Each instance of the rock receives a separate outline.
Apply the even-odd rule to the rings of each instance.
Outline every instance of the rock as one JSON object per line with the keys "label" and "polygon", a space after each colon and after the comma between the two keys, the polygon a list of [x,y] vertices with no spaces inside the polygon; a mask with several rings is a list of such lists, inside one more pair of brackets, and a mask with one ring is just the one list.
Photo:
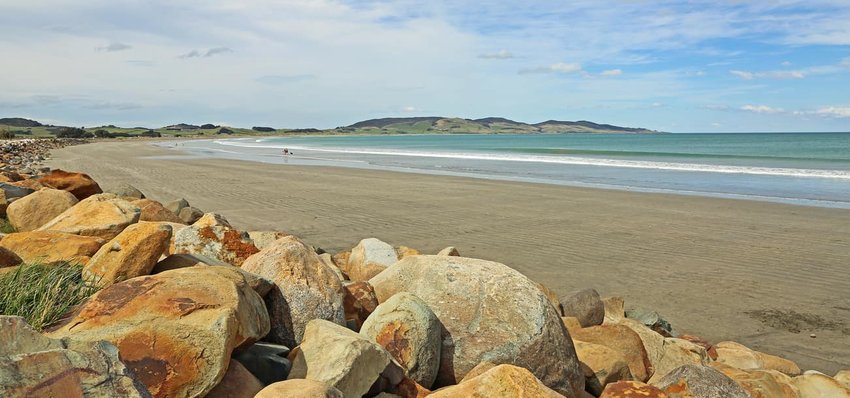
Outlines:
{"label": "rock", "polygon": [[792,379],[793,384],[799,389],[801,398],[850,398],[850,390],[837,381],[823,374],[817,372],[807,371],[803,375],[797,376]]}
{"label": "rock", "polygon": [[460,380],[458,384],[460,384],[468,380],[472,379],[481,375],[498,365],[488,361],[482,361],[466,374],[462,380]]}
{"label": "rock", "polygon": [[43,185],[52,188],[67,191],[74,195],[77,199],[81,201],[93,195],[100,194],[103,192],[98,184],[92,178],[85,174],[80,173],[68,172],[58,169],[56,169],[42,176],[38,181]]}
{"label": "rock", "polygon": [[573,340],[580,341],[602,345],[618,352],[622,355],[635,379],[639,381],[646,381],[653,373],[653,368],[641,339],[639,335],[626,326],[618,325],[602,325],[579,329],[571,334]]}
{"label": "rock", "polygon": [[290,380],[304,378],[321,382],[339,389],[345,397],[360,397],[366,394],[392,361],[389,353],[376,343],[346,328],[324,320],[317,319],[309,322],[304,333],[303,341],[290,357],[292,361],[292,369],[289,375]]}
{"label": "rock", "polygon": [[321,319],[344,325],[345,319],[342,283],[333,271],[321,261],[313,249],[294,236],[281,239],[258,253],[253,255],[242,264],[242,269],[273,281],[276,286],[266,297],[272,325],[270,334],[265,340],[293,347],[300,343],[307,323],[314,319]]}
{"label": "rock", "polygon": [[81,264],[87,263],[94,254],[105,244],[106,240],[97,237],[81,236],[58,232],[46,231],[33,231],[8,234],[0,241],[0,246],[15,253],[26,263],[37,263],[52,264],[66,262],[73,262]]}
{"label": "rock", "polygon": [[[463,397],[486,398],[563,398],[561,394],[549,388],[526,369],[515,366],[505,364],[496,366],[479,376],[468,380],[460,384],[442,389],[431,394],[428,398],[446,398]],[[576,396],[570,393],[569,397]]]}
{"label": "rock", "polygon": [[256,247],[261,250],[269,246],[277,240],[290,235],[290,234],[284,232],[274,231],[249,231],[248,234],[253,241]]}
{"label": "rock", "polygon": [[685,365],[674,370],[662,378],[655,386],[664,391],[672,398],[741,398],[750,398],[749,394],[739,385],[734,381],[722,373],[710,367],[694,365]]}
{"label": "rock", "polygon": [[569,316],[577,318],[582,327],[596,326],[602,324],[605,314],[605,307],[597,291],[591,288],[578,291],[565,296],[560,299],[560,304],[563,311],[563,316]]}
{"label": "rock", "polygon": [[108,188],[107,192],[112,193],[118,196],[123,198],[140,199],[145,199],[145,195],[139,190],[130,184],[124,183]]}
{"label": "rock", "polygon": [[151,223],[133,224],[123,230],[119,235],[104,245],[99,250],[84,267],[83,274],[88,280],[94,281],[101,286],[106,286],[129,279],[150,274],[162,254],[167,249],[172,232],[171,226]]}
{"label": "rock", "polygon": [[665,337],[672,337],[678,335],[673,329],[670,323],[663,319],[657,312],[640,309],[632,309],[625,312],[625,317],[636,320]]}
{"label": "rock", "polygon": [[607,297],[602,299],[604,307],[605,314],[603,323],[616,323],[625,318],[624,301],[622,297],[615,296],[611,297]]}
{"label": "rock", "polygon": [[65,339],[61,340],[51,339],[42,335],[27,325],[24,319],[16,316],[0,316],[0,397],[58,397],[79,398],[86,397],[145,398],[150,396],[144,385],[135,380],[135,375],[119,360],[119,353],[115,346],[105,341],[81,342]]}
{"label": "rock", "polygon": [[332,256],[328,253],[323,253],[318,255],[321,261],[331,270],[336,274],[340,281],[346,281],[346,277],[338,267],[333,263]]}
{"label": "rock", "polygon": [[606,385],[623,380],[632,380],[633,378],[625,358],[620,352],[602,345],[577,341],[575,341],[575,347],[578,358],[582,365],[582,369],[586,380],[585,386],[585,390],[597,396],[601,394]]}
{"label": "rock", "polygon": [[348,265],[348,261],[350,257],[351,251],[344,251],[334,254],[332,257],[334,264],[342,271],[346,278],[350,280],[348,277],[349,269]]}
{"label": "rock", "polygon": [[563,312],[560,303],[558,295],[553,291],[546,286],[538,282],[534,282],[550,303],[555,310],[558,316],[563,316]]}
{"label": "rock", "polygon": [[10,250],[4,247],[0,246],[0,268],[11,267],[17,266],[24,261],[16,254]]}
{"label": "rock", "polygon": [[236,266],[241,266],[245,259],[259,252],[246,233],[222,226],[200,227],[192,225],[174,233],[172,254],[196,254],[201,255]]}
{"label": "rock", "polygon": [[191,225],[198,227],[209,227],[220,226],[229,228],[233,228],[232,226],[223,215],[216,213],[205,213],[196,221]]}
{"label": "rock", "polygon": [[70,337],[84,341],[107,340],[118,346],[123,361],[140,378],[154,397],[187,396],[203,396],[215,387],[224,375],[234,348],[250,345],[269,331],[269,320],[262,299],[247,285],[239,272],[228,267],[193,267],[164,272],[157,275],[140,277],[117,283],[98,292],[83,305],[76,314],[48,335],[56,337]]}
{"label": "rock", "polygon": [[661,348],[661,354],[658,362],[654,364],[655,368],[655,372],[649,380],[652,384],[676,368],[686,365],[698,365],[702,366],[711,363],[704,348],[688,341],[675,338],[664,338]]}
{"label": "rock", "polygon": [[347,264],[348,270],[347,274],[352,281],[367,281],[387,268],[398,261],[397,254],[392,246],[375,238],[362,239],[359,244],[353,248]]}
{"label": "rock", "polygon": [[170,270],[198,266],[221,266],[234,268],[240,272],[250,287],[258,293],[261,297],[265,297],[274,286],[273,282],[267,279],[242,269],[223,262],[200,255],[190,254],[172,254],[158,262],[149,274],[156,274]]}
{"label": "rock", "polygon": [[360,333],[385,348],[405,370],[407,375],[417,383],[426,388],[430,388],[436,378],[440,362],[441,336],[441,327],[435,315],[421,299],[407,292],[399,292],[378,306],[363,324]]}
{"label": "rock", "polygon": [[194,207],[189,206],[189,207],[182,208],[178,214],[178,218],[185,224],[193,224],[199,220],[204,214],[201,210]]}
{"label": "rock", "polygon": [[726,341],[715,344],[715,348],[717,353],[717,361],[724,364],[743,370],[758,369],[772,369],[793,376],[799,375],[801,372],[800,368],[793,362],[782,358],[752,350],[747,347],[735,342]]}
{"label": "rock", "polygon": [[190,206],[187,200],[181,198],[164,204],[164,207],[168,210],[172,212],[176,215],[179,215],[180,211],[184,208]]}
{"label": "rock", "polygon": [[46,188],[48,188],[43,185],[36,179],[27,179],[20,181],[11,183],[11,185],[23,188],[27,188],[36,191]]}
{"label": "rock", "polygon": [[290,351],[288,347],[269,343],[258,342],[242,350],[237,351],[233,355],[233,359],[239,362],[262,382],[267,385],[280,381],[286,380],[291,368],[291,362],[286,358]]}
{"label": "rock", "polygon": [[377,308],[378,303],[374,289],[368,282],[348,282],[343,284],[344,290],[343,304],[345,313],[346,325],[354,331],[359,332],[363,323],[372,313]]}
{"label": "rock", "polygon": [[749,393],[752,398],[799,398],[800,394],[799,390],[793,383],[792,379],[788,376],[776,371],[770,370],[742,370],[717,362],[715,362],[710,365],[724,374],[740,385],[743,389]]}
{"label": "rock", "polygon": [[418,255],[422,254],[417,250],[406,246],[400,246],[396,248],[397,257],[399,258],[399,259],[410,256]]}
{"label": "rock", "polygon": [[158,202],[150,199],[141,199],[130,202],[135,206],[139,207],[141,211],[139,221],[159,222],[165,222],[183,224],[182,220]]}
{"label": "rock", "polygon": [[129,225],[138,222],[141,210],[128,202],[111,194],[101,194],[92,196],[79,202],[38,229],[38,231],[53,231],[62,232],[85,236],[95,236],[109,241],[115,237]]}
{"label": "rock", "polygon": [[619,381],[619,382],[608,384],[598,398],[669,398],[667,394],[663,391],[653,386],[637,381]]}
{"label": "rock", "polygon": [[443,249],[439,252],[436,254],[439,256],[454,256],[459,257],[460,255],[458,251],[455,247],[451,246],[450,246]]}
{"label": "rock", "polygon": [[255,396],[256,398],[344,398],[343,393],[338,389],[321,382],[307,379],[294,379],[276,383],[266,387]]}
{"label": "rock", "polygon": [[0,192],[7,203],[12,201],[18,199],[22,198],[35,192],[36,190],[27,187],[23,187],[16,185],[5,183],[0,183]]}
{"label": "rock", "polygon": [[710,342],[698,336],[685,334],[687,335],[680,335],[678,338],[682,339],[703,347],[706,351],[709,357],[713,360],[717,360],[718,356],[716,349]]}
{"label": "rock", "polygon": [[78,201],[73,195],[65,191],[53,189],[44,189],[19,199],[8,205],[7,210],[7,216],[10,222],[18,232],[34,231],[75,205]]}
{"label": "rock", "polygon": [[845,387],[850,388],[850,370],[840,370],[834,377],[834,379],[845,386]]}
{"label": "rock", "polygon": [[226,372],[223,378],[216,387],[215,387],[207,394],[205,398],[252,398],[266,386],[262,383],[243,366],[238,361],[231,359]]}
{"label": "rock", "polygon": [[575,330],[580,329],[581,329],[581,326],[577,318],[573,317],[561,317],[562,321],[564,325],[567,329],[570,334],[572,335]]}
{"label": "rock", "polygon": [[528,369],[546,385],[565,394],[576,394],[584,389],[584,379],[572,342],[557,313],[545,296],[531,280],[503,264],[482,260],[457,257],[435,256],[416,256],[405,258],[370,280],[380,303],[400,292],[409,292],[422,299],[435,314],[445,328],[442,338],[441,367],[435,385],[437,387],[454,384],[483,360],[516,365]]}

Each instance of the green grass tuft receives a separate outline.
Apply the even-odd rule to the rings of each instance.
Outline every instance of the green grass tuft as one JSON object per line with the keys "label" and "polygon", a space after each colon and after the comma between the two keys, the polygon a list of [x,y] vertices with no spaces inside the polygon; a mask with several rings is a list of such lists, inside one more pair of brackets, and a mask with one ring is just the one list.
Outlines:
{"label": "green grass tuft", "polygon": [[14,227],[7,218],[0,218],[0,233],[8,234],[17,232],[16,231]]}
{"label": "green grass tuft", "polygon": [[54,265],[32,264],[23,264],[13,271],[0,275],[0,314],[22,316],[35,329],[42,330],[61,319],[70,309],[84,301],[99,289],[95,284],[82,280],[82,265],[66,263]]}

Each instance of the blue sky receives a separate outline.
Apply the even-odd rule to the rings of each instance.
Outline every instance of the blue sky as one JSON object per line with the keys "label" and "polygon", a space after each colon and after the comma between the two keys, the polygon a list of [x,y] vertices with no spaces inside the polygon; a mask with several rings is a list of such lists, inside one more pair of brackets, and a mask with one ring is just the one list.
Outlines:
{"label": "blue sky", "polygon": [[474,118],[498,115],[529,123],[548,119],[583,120],[680,132],[792,131],[850,131],[850,0],[682,1],[646,0],[510,1],[453,1],[207,0],[0,0],[0,116],[25,116],[48,122],[78,125],[158,126],[180,122],[283,127],[335,127],[374,117],[443,115]]}

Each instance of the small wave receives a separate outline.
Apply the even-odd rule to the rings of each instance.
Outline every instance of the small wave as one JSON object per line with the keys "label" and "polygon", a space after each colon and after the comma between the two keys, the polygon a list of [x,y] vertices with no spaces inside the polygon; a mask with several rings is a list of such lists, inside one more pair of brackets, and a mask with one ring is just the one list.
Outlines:
{"label": "small wave", "polygon": [[592,158],[569,156],[559,156],[483,153],[407,151],[402,150],[369,148],[357,149],[319,148],[306,146],[280,145],[258,145],[228,140],[216,141],[216,143],[222,145],[251,148],[279,149],[288,148],[292,150],[300,150],[331,153],[396,156],[496,161],[523,162],[591,166],[668,170],[675,171],[762,175],[813,178],[850,179],[850,171],[840,170],[785,168],[700,164],[669,162]]}

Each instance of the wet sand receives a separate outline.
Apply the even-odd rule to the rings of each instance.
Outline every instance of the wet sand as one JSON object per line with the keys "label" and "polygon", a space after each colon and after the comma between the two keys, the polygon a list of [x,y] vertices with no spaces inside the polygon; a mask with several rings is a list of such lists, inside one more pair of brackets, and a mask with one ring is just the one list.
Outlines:
{"label": "wet sand", "polygon": [[432,254],[446,246],[456,246],[462,255],[502,262],[562,294],[583,287],[595,287],[603,295],[621,295],[629,308],[639,307],[657,310],[681,333],[698,334],[712,341],[735,340],[756,349],[793,359],[804,369],[814,369],[831,374],[850,365],[850,211],[739,200],[631,192],[354,169],[263,164],[239,161],[202,159],[153,159],[148,157],[180,154],[141,142],[105,142],[56,150],[50,166],[88,173],[105,187],[122,182],[131,183],[153,199],[167,201],[182,197],[203,210],[222,213],[237,227],[246,230],[284,230],[330,252],[349,249],[362,238],[376,237],[394,245],[404,245]]}

